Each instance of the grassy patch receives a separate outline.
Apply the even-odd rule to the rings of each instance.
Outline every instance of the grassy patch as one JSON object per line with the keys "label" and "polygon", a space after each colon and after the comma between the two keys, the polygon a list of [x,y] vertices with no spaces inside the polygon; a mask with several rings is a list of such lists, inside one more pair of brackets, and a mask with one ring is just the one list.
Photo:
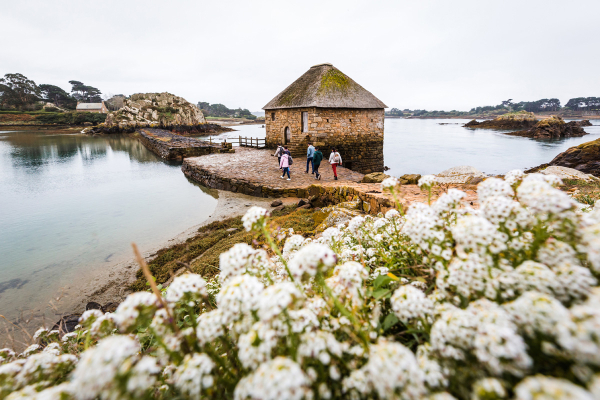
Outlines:
{"label": "grassy patch", "polygon": [[565,179],[563,181],[563,185],[561,189],[568,192],[575,193],[574,197],[578,202],[592,206],[593,206],[598,199],[600,199],[600,181],[589,181],[579,180]]}
{"label": "grassy patch", "polygon": [[[228,250],[236,243],[245,243],[260,246],[265,245],[255,233],[245,231],[241,221],[241,217],[236,217],[214,222],[199,229],[199,233],[185,242],[158,251],[152,260],[148,263],[150,270],[158,283],[165,283],[181,266],[178,262],[189,263],[193,271],[207,277],[211,277],[219,273],[219,255]],[[314,231],[322,219],[321,217],[313,218],[315,214],[314,210],[296,209],[296,205],[286,207],[282,210],[274,212],[270,220],[271,225],[274,229],[286,230],[293,227],[295,233],[309,237],[314,235]],[[137,273],[137,279],[131,286],[132,290],[139,291],[147,289],[146,281],[140,269]],[[279,246],[283,248],[283,242]]]}

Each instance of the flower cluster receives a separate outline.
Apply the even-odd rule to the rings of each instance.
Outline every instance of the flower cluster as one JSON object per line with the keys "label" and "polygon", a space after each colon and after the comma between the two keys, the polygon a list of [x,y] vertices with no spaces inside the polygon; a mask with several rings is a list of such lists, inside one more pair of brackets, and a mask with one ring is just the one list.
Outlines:
{"label": "flower cluster", "polygon": [[[245,228],[263,234],[272,251],[238,243],[220,256],[220,275],[210,280],[190,273],[176,277],[160,298],[149,292],[130,294],[113,314],[90,309],[83,314],[75,331],[67,334],[42,328],[33,335],[36,342],[19,354],[11,349],[0,349],[0,398],[87,399],[186,399],[209,398],[259,399],[476,399],[600,399],[600,207],[584,213],[575,201],[556,187],[561,181],[556,177],[512,171],[503,179],[489,178],[478,185],[480,207],[477,211],[464,204],[465,193],[451,188],[432,205],[413,203],[404,215],[395,210],[374,216],[359,214],[353,202],[338,206],[354,215],[345,222],[337,221],[318,236],[306,238],[289,232],[273,241],[267,223],[268,211],[252,207],[243,218]],[[436,178],[425,175],[418,184],[430,194]],[[394,188],[398,181],[387,179],[382,186]]]}

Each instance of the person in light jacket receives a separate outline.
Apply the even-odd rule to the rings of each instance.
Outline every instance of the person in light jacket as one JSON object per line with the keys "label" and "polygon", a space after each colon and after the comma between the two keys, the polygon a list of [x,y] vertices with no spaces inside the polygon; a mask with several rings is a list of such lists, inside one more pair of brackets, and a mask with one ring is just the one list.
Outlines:
{"label": "person in light jacket", "polygon": [[315,172],[313,161],[314,151],[315,151],[315,147],[310,142],[308,143],[307,156],[306,173],[310,172],[309,171],[309,165],[311,166],[312,172],[310,173],[314,174]]}
{"label": "person in light jacket", "polygon": [[284,152],[281,156],[280,167],[283,171],[281,178],[284,180],[286,172],[288,177],[287,180],[291,180],[290,174],[289,153]]}
{"label": "person in light jacket", "polygon": [[[282,164],[281,163],[281,156],[283,152],[283,147],[280,145],[278,145],[277,149],[274,155],[275,156],[278,158],[278,165]],[[281,170],[281,167],[280,168]]]}
{"label": "person in light jacket", "polygon": [[337,173],[337,166],[342,164],[342,160],[341,156],[338,151],[334,148],[332,148],[329,159],[329,163],[331,164],[334,175],[334,180],[338,180]]}

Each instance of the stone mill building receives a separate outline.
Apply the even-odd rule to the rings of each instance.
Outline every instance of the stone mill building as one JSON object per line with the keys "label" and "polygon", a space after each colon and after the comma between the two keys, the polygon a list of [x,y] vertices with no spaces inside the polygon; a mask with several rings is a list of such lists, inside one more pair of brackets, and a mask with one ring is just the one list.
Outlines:
{"label": "stone mill building", "polygon": [[326,63],[314,66],[279,94],[264,107],[266,124],[266,146],[275,148],[278,144],[287,145],[293,156],[301,159],[306,157],[307,142],[311,141],[318,146],[327,159],[332,147],[336,147],[342,156],[344,167],[363,173],[383,171],[384,109],[386,105],[365,89],[331,64]]}

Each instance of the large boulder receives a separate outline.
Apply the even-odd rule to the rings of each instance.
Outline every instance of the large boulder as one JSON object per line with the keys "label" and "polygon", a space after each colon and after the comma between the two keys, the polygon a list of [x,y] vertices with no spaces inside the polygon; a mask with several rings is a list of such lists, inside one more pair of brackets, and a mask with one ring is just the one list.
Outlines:
{"label": "large boulder", "polygon": [[600,139],[595,140],[572,147],[555,157],[549,164],[551,166],[561,166],[575,169],[584,173],[600,177]]}
{"label": "large boulder", "polygon": [[486,178],[487,176],[483,173],[474,167],[470,166],[457,166],[446,170],[436,175],[438,183],[458,183],[463,184],[468,182],[466,181],[472,181],[472,178]]}
{"label": "large boulder", "polygon": [[121,129],[126,129],[133,126],[138,127],[159,127],[182,126],[192,126],[206,123],[203,112],[194,104],[190,103],[184,99],[169,93],[163,93],[143,93],[135,94],[124,100],[124,104],[122,108],[117,111],[108,114],[105,124],[106,127],[118,127]]}
{"label": "large boulder", "polygon": [[595,181],[599,179],[591,175],[572,168],[560,166],[550,166],[546,168],[539,171],[539,173],[547,175],[555,175],[562,179],[577,180],[591,181]]}
{"label": "large boulder", "polygon": [[523,130],[514,132],[509,132],[508,134],[516,136],[521,136],[538,139],[545,139],[569,137],[578,137],[588,134],[582,127],[582,121],[577,121],[565,122],[561,117],[555,116],[551,116],[538,122],[537,122],[535,126],[527,130]]}
{"label": "large boulder", "polygon": [[417,184],[422,175],[418,174],[406,174],[404,175],[403,175],[399,178],[402,185]]}
{"label": "large boulder", "polygon": [[373,172],[375,173],[366,174],[361,181],[363,183],[380,183],[387,178],[391,176],[381,172]]}

